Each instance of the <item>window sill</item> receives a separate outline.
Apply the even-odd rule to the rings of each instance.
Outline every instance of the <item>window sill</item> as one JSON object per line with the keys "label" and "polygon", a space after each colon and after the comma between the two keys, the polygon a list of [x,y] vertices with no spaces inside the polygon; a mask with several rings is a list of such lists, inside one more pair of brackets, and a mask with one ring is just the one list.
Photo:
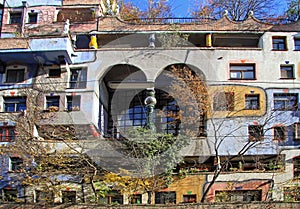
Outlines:
{"label": "window sill", "polygon": [[291,78],[278,78],[281,80],[295,80],[297,78],[293,77]]}

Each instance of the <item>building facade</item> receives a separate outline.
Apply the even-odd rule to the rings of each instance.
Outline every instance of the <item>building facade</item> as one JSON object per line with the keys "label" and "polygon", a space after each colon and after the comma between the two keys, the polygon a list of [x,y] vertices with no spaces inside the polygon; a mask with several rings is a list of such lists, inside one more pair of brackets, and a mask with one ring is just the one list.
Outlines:
{"label": "building facade", "polygon": [[[200,202],[202,195],[211,182],[215,180],[204,199],[209,202],[220,201],[265,201],[272,200],[299,201],[300,149],[299,91],[300,87],[300,23],[276,25],[258,21],[252,13],[246,21],[233,22],[225,14],[220,20],[204,19],[179,19],[124,21],[118,17],[118,8],[114,1],[89,1],[84,2],[59,0],[47,1],[31,0],[25,1],[7,0],[2,2],[2,18],[0,46],[0,88],[1,172],[0,187],[2,201],[20,201],[39,202],[47,197],[54,202],[84,202],[93,201],[91,193],[93,187],[88,178],[92,171],[80,170],[81,164],[69,171],[63,166],[55,167],[55,163],[51,164],[57,172],[50,179],[57,191],[43,190],[50,182],[37,185],[23,183],[24,173],[30,173],[30,169],[20,170],[21,165],[34,168],[42,162],[32,150],[22,153],[18,152],[19,148],[10,149],[11,144],[17,145],[20,140],[29,140],[27,145],[47,147],[49,159],[55,153],[71,149],[66,155],[82,154],[94,162],[94,168],[117,173],[120,168],[126,169],[135,163],[119,152],[111,141],[127,138],[126,130],[131,127],[144,127],[146,120],[145,98],[149,89],[155,90],[156,103],[154,120],[157,131],[175,136],[197,130],[197,135],[187,135],[190,143],[180,151],[185,163],[175,166],[178,173],[184,174],[185,178],[176,181],[167,188],[155,192],[154,203]],[[179,68],[201,81],[203,97],[207,103],[203,110],[200,106],[192,86],[186,85],[183,91],[174,86],[174,81],[180,81],[172,68]],[[187,100],[193,110],[197,109],[199,116],[193,121],[178,121],[169,113],[187,112],[186,105]],[[126,204],[130,200],[115,191],[100,201],[106,203],[117,202]],[[147,203],[147,193],[137,192],[131,203]],[[214,180],[214,171],[223,169],[218,178]],[[42,175],[35,173],[31,177],[37,179]]]}

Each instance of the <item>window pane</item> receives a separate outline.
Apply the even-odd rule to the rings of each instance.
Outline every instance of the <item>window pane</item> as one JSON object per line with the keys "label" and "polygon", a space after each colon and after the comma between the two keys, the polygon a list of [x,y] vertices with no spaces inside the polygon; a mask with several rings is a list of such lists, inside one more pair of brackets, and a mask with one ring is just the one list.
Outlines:
{"label": "window pane", "polygon": [[296,39],[294,40],[295,46],[295,50],[300,50],[300,39]]}
{"label": "window pane", "polygon": [[233,79],[255,79],[255,65],[253,64],[231,64],[230,67],[230,78]]}

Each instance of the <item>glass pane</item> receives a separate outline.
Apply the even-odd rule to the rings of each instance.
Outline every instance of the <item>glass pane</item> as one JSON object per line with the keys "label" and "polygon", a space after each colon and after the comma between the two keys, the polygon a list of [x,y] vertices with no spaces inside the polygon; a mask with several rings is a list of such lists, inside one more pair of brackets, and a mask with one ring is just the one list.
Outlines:
{"label": "glass pane", "polygon": [[246,71],[248,72],[244,72],[243,75],[243,79],[254,79],[254,72],[252,71]]}

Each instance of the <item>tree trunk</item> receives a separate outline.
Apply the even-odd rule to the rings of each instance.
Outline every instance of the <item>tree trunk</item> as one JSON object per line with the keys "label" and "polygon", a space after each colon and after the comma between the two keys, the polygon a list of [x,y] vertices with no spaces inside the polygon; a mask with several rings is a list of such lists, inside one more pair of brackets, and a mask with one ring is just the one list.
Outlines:
{"label": "tree trunk", "polygon": [[147,205],[148,204],[152,204],[152,196],[153,192],[151,191],[147,191],[148,197]]}

